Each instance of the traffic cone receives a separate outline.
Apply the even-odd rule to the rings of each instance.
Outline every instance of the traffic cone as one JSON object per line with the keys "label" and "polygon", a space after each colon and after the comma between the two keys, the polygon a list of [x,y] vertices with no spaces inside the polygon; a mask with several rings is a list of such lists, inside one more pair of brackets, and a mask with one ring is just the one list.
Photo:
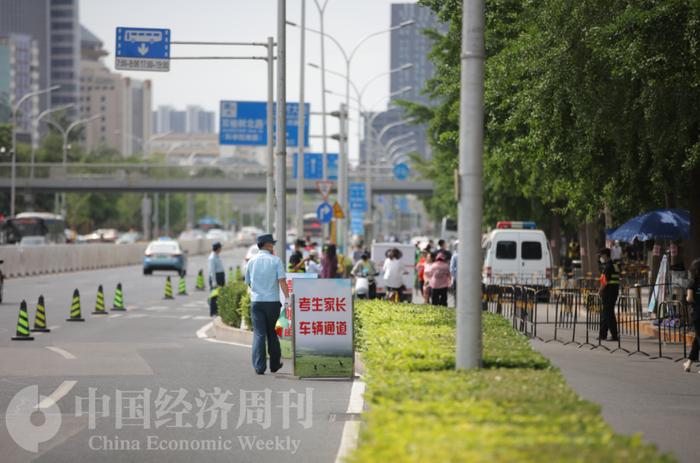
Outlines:
{"label": "traffic cone", "polygon": [[94,314],[103,315],[107,314],[106,310],[105,309],[104,298],[104,294],[102,285],[99,285],[97,293],[97,296],[95,310],[91,313]]}
{"label": "traffic cone", "polygon": [[179,280],[178,293],[178,295],[188,295],[186,288],[186,283],[185,278],[181,276]]}
{"label": "traffic cone", "polygon": [[171,280],[169,275],[166,280],[165,288],[165,292],[164,299],[174,299],[172,289]]}
{"label": "traffic cone", "polygon": [[81,316],[81,308],[79,290],[76,288],[73,295],[70,312],[70,318],[66,319],[66,321],[78,321],[82,322],[85,321]]}
{"label": "traffic cone", "polygon": [[18,322],[16,330],[16,336],[12,337],[12,340],[33,340],[34,338],[30,335],[28,315],[26,302],[23,300],[20,306]]}
{"label": "traffic cone", "polygon": [[125,311],[126,309],[123,302],[123,298],[122,287],[121,283],[118,283],[115,292],[114,301],[113,306],[111,310],[114,311]]}
{"label": "traffic cone", "polygon": [[205,285],[204,281],[203,270],[200,269],[197,276],[195,289],[198,291],[204,291],[205,289]]}
{"label": "traffic cone", "polygon": [[47,327],[45,311],[45,304],[43,295],[40,295],[37,304],[34,322],[34,328],[31,329],[32,332],[43,332],[47,333],[51,331]]}
{"label": "traffic cone", "polygon": [[228,281],[231,282],[233,282],[235,278],[234,274],[233,267],[229,267],[228,277]]}

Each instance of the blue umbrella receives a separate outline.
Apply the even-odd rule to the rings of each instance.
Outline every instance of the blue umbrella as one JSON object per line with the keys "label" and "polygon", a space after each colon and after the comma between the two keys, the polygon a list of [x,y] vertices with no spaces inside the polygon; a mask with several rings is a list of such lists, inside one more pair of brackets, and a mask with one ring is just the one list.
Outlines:
{"label": "blue umbrella", "polygon": [[638,216],[630,220],[613,231],[606,234],[608,239],[632,243],[635,239],[639,241],[658,240],[670,240],[674,241],[684,239],[688,239],[690,228],[690,214],[688,210],[682,209],[658,209]]}

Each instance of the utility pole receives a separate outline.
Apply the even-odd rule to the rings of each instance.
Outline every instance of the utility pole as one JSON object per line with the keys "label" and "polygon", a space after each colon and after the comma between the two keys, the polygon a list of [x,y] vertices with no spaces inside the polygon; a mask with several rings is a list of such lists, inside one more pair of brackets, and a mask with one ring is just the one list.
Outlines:
{"label": "utility pole", "polygon": [[276,217],[276,253],[284,262],[286,258],[286,132],[286,6],[286,0],[278,0],[278,20],[277,27],[278,31],[277,64],[277,126],[275,171],[276,175],[276,198],[277,202]]}
{"label": "utility pole", "polygon": [[458,232],[459,238],[456,329],[456,366],[457,370],[479,368],[482,362],[481,273],[481,229],[483,213],[483,165],[484,61],[485,57],[484,40],[485,17],[483,0],[463,0],[460,115],[459,166],[458,190],[456,194],[458,199]]}
{"label": "utility pole", "polygon": [[300,60],[300,80],[299,103],[298,130],[298,146],[297,171],[296,206],[296,218],[297,238],[303,238],[304,234],[303,230],[304,200],[304,184],[305,174],[304,170],[305,164],[305,145],[304,140],[305,128],[305,69],[306,65],[305,60],[305,38],[306,30],[305,26],[306,20],[306,0],[301,0],[301,19]]}
{"label": "utility pole", "polygon": [[267,161],[266,192],[266,221],[265,225],[269,233],[273,233],[274,213],[274,149],[275,145],[274,136],[273,110],[274,106],[274,39],[268,36],[267,45],[267,69],[268,79],[267,120]]}

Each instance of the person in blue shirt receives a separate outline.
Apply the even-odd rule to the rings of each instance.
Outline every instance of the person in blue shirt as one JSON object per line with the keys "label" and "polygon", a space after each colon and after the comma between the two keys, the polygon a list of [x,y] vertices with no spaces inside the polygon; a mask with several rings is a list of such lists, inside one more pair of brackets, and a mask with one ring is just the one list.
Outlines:
{"label": "person in blue shirt", "polygon": [[457,282],[458,256],[457,249],[457,243],[455,243],[455,252],[451,257],[449,267],[452,280],[452,284],[451,285],[454,292],[456,302]]}
{"label": "person in blue shirt", "polygon": [[208,276],[210,289],[211,291],[209,300],[210,302],[210,316],[214,316],[218,314],[218,306],[217,304],[219,291],[225,284],[225,269],[220,257],[222,246],[220,242],[214,242],[212,245],[212,251],[208,259]]}
{"label": "person in blue shirt", "polygon": [[280,258],[274,255],[274,246],[276,242],[271,234],[264,234],[257,237],[257,246],[261,251],[250,260],[246,268],[245,281],[251,291],[251,316],[254,333],[252,351],[252,363],[257,374],[264,375],[266,368],[266,340],[270,356],[270,369],[273,373],[282,368],[280,343],[275,330],[275,326],[280,314],[280,289],[288,301],[289,296],[286,281],[286,277],[283,263]]}

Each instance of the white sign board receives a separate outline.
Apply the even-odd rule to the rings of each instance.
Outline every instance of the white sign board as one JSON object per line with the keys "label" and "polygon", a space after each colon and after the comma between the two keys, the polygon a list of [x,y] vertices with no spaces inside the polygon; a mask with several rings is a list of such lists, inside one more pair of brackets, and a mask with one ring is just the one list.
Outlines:
{"label": "white sign board", "polygon": [[352,285],[350,279],[299,279],[294,282],[294,302],[293,323],[294,345],[294,375],[301,377],[352,377],[354,372],[353,315]]}

